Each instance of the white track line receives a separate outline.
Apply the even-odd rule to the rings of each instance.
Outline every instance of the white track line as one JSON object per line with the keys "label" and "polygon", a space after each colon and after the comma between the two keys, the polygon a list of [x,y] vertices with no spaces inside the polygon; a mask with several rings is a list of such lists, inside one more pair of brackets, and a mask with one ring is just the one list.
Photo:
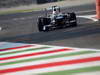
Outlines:
{"label": "white track line", "polygon": [[[23,57],[24,58],[13,59],[0,61],[0,63],[15,62],[16,61],[24,60],[37,58],[41,58],[51,56],[52,56],[56,55],[54,56],[58,55],[62,54],[60,55],[65,54],[71,53],[82,52],[79,50],[74,50],[76,51],[71,50],[69,51],[57,52],[58,53],[47,54],[35,56]],[[67,57],[69,57],[68,55]]]}
{"label": "white track line", "polygon": [[[21,55],[26,54],[34,53],[47,51],[52,51],[58,49],[56,50],[60,49],[64,49],[59,47],[59,48],[54,47],[56,48],[53,48],[41,49],[30,51],[23,52],[15,54],[12,54],[8,55],[10,54],[6,55],[1,55],[0,58],[8,57]],[[20,50],[21,50],[21,49],[20,48]]]}
{"label": "white track line", "polygon": [[[36,75],[37,73],[37,75],[42,73],[55,72],[59,71],[70,70],[83,68],[96,66],[100,66],[100,61],[96,61],[92,62],[82,63],[76,64],[66,65],[62,66],[50,67],[41,69],[37,69],[33,70],[34,69],[31,70],[23,71],[12,73],[8,73],[4,75],[23,75],[21,74],[28,75]],[[85,75],[84,73],[83,75]],[[97,75],[99,75],[98,73]],[[88,74],[87,73],[87,75],[88,75]],[[94,73],[94,75],[95,75],[95,74]]]}
{"label": "white track line", "polygon": [[90,54],[79,55],[67,57],[66,55],[66,57],[54,58],[43,60],[34,61],[21,63],[8,65],[2,66],[1,65],[0,69],[7,69],[11,68],[20,67],[18,66],[22,67],[26,66],[27,63],[27,66],[36,65],[49,63],[56,62],[64,61],[68,60],[66,61],[70,60],[83,59],[84,58],[95,57],[100,56],[100,53],[92,53]]}
{"label": "white track line", "polygon": [[[21,51],[19,50],[23,51],[27,49],[31,49],[34,48],[32,49],[41,47],[43,46],[37,45],[34,46],[34,45],[30,47],[19,48],[10,50],[10,49],[6,51],[1,51],[0,54],[10,52]],[[23,44],[23,46],[24,46],[24,45]],[[12,48],[13,48],[13,47],[12,46]]]}
{"label": "white track line", "polygon": [[96,15],[84,15],[82,16],[76,16],[79,17],[86,18],[94,21],[98,21],[98,19],[94,18]]}

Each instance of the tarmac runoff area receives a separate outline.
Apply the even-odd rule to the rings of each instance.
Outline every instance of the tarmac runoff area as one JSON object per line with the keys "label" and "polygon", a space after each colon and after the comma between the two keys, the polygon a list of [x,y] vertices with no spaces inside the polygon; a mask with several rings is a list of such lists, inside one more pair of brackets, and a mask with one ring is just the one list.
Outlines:
{"label": "tarmac runoff area", "polygon": [[99,75],[100,73],[100,50],[98,49],[91,49],[79,48],[69,47],[53,46],[45,45],[33,44],[17,43],[5,42],[1,42],[0,45],[0,74],[5,75],[38,75],[71,75]]}

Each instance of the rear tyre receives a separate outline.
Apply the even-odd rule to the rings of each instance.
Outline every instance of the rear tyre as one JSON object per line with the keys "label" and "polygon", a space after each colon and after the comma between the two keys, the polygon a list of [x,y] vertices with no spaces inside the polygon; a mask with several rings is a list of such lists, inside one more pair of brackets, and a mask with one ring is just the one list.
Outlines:
{"label": "rear tyre", "polygon": [[71,23],[71,26],[77,26],[77,20],[76,15],[73,11],[71,14],[70,12],[70,21],[75,21]]}
{"label": "rear tyre", "polygon": [[40,32],[43,31],[44,21],[43,23],[43,18],[38,18],[38,29]]}

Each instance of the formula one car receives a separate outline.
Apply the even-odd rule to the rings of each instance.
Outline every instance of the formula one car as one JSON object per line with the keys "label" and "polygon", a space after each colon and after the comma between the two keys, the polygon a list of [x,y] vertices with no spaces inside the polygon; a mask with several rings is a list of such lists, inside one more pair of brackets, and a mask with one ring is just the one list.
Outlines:
{"label": "formula one car", "polygon": [[[38,30],[41,32],[42,31],[48,31],[61,28],[65,28],[69,26],[77,26],[77,22],[76,15],[74,12],[68,13],[67,14],[63,13],[60,11],[60,7],[54,6],[52,6],[52,8],[45,9],[46,14],[45,12],[46,15],[43,17],[39,17],[37,22],[38,26]],[[53,11],[50,13],[47,12],[51,12],[49,10]]]}

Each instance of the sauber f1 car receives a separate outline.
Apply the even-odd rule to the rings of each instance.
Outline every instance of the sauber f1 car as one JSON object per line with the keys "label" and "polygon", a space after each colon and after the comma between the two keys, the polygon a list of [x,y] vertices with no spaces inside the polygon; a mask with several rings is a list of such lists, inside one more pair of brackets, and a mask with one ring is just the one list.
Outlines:
{"label": "sauber f1 car", "polygon": [[[41,32],[42,31],[48,31],[61,28],[65,28],[69,26],[77,26],[77,22],[76,15],[74,12],[70,12],[66,13],[66,14],[61,12],[60,9],[60,7],[54,6],[52,6],[52,8],[45,9],[46,14],[45,12],[46,15],[43,17],[39,17],[37,22],[38,26],[38,30]],[[53,11],[50,13],[48,13],[48,11],[51,12],[49,10]]]}

